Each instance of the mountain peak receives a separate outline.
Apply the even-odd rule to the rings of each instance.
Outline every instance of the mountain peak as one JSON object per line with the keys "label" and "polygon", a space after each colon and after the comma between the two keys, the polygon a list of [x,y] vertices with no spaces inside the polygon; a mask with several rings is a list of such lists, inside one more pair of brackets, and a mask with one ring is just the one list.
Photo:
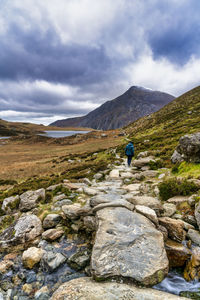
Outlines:
{"label": "mountain peak", "polygon": [[57,121],[51,124],[52,125],[60,127],[66,127],[70,126],[77,127],[88,127],[96,129],[101,129],[106,130],[119,128],[127,125],[131,122],[138,119],[143,116],[150,114],[158,110],[165,105],[174,99],[173,96],[165,93],[154,91],[150,89],[138,86],[131,86],[125,93],[118,97],[112,100],[108,101],[104,103],[93,111],[82,117],[68,119]]}

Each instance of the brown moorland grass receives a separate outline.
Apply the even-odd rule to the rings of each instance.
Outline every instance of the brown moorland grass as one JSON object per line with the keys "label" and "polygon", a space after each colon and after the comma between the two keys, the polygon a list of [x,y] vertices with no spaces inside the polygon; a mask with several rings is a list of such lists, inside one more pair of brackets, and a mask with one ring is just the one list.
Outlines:
{"label": "brown moorland grass", "polygon": [[111,147],[115,147],[121,143],[121,138],[116,135],[118,131],[110,131],[107,137],[101,137],[102,132],[95,133],[96,137],[92,136],[85,140],[84,135],[82,140],[77,143],[76,138],[70,139],[70,143],[74,141],[76,143],[71,145],[63,143],[57,144],[55,139],[50,139],[34,143],[30,140],[11,140],[7,142],[3,141],[4,144],[0,147],[0,180],[16,180],[19,182],[34,176],[44,176],[54,174],[58,174],[66,171],[71,168],[71,164],[68,159],[78,160],[86,152],[88,156],[92,153],[111,148]]}

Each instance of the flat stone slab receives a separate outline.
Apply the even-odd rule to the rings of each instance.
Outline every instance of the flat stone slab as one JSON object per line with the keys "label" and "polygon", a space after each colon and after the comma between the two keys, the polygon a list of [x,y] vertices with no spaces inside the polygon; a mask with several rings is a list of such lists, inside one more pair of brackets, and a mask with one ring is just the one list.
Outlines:
{"label": "flat stone slab", "polygon": [[66,282],[59,287],[54,293],[50,299],[51,300],[75,300],[73,299],[82,300],[103,300],[101,299],[110,300],[186,300],[189,298],[181,297],[153,289],[149,288],[140,288],[134,285],[122,284],[114,282],[94,282],[91,278],[85,277],[76,279]]}
{"label": "flat stone slab", "polygon": [[135,210],[134,209],[134,205],[129,202],[125,200],[121,200],[123,199],[120,200],[107,202],[108,203],[102,203],[98,205],[93,208],[93,213],[94,213],[104,208],[109,207],[124,207],[130,210],[131,211]]}
{"label": "flat stone slab", "polygon": [[176,205],[184,202],[187,202],[189,198],[188,196],[175,196],[173,197],[168,199],[167,201],[168,203],[172,203]]}
{"label": "flat stone slab", "polygon": [[168,270],[168,261],[164,247],[163,236],[147,218],[137,213],[132,212],[125,208],[118,207],[116,208],[105,208],[97,212],[98,225],[98,229],[96,234],[95,243],[93,247],[91,262],[91,271],[94,278],[102,279],[112,277],[124,277],[138,281],[146,285],[152,285],[162,281]]}
{"label": "flat stone slab", "polygon": [[127,198],[127,200],[133,204],[136,205],[141,205],[149,207],[156,210],[160,210],[162,209],[162,205],[160,201],[156,198],[149,196],[134,196],[133,198],[128,200]]}

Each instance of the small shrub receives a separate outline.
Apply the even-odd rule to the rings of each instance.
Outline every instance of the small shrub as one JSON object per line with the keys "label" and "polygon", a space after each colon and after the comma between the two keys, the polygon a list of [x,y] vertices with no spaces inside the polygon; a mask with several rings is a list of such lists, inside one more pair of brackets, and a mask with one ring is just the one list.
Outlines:
{"label": "small shrub", "polygon": [[160,168],[164,167],[163,161],[160,159],[155,161],[150,161],[149,164],[148,164],[151,170],[156,170]]}
{"label": "small shrub", "polygon": [[159,192],[161,199],[165,201],[170,198],[174,196],[183,195],[183,196],[190,195],[196,192],[199,188],[195,183],[189,181],[185,179],[186,180],[179,180],[176,178],[171,178],[169,179],[168,179],[159,184]]}
{"label": "small shrub", "polygon": [[172,168],[172,173],[175,174],[179,172],[179,169],[180,163],[176,163]]}

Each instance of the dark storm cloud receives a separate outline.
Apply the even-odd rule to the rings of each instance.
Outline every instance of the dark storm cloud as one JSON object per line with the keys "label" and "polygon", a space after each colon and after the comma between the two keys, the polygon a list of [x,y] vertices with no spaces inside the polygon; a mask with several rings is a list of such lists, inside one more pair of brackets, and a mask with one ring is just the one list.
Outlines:
{"label": "dark storm cloud", "polygon": [[164,57],[176,64],[182,64],[187,63],[191,56],[200,57],[200,21],[199,17],[200,5],[200,1],[194,0],[190,0],[192,1],[184,2],[181,6],[181,0],[178,6],[175,5],[173,6],[168,3],[160,1],[161,2],[157,5],[157,9],[160,13],[159,18],[153,25],[148,32],[148,41],[151,48],[153,52],[155,59],[162,57]]}
{"label": "dark storm cloud", "polygon": [[85,46],[79,45],[75,43],[70,45],[66,45],[62,44],[57,34],[52,28],[45,32],[44,33],[36,29],[31,29],[31,31],[25,32],[14,23],[9,29],[9,33],[1,39],[0,58],[0,79],[19,80],[44,80],[52,82],[59,82],[71,84],[78,84],[82,85],[96,81],[101,80],[105,75],[108,76],[108,71],[111,66],[111,62],[105,53],[103,46],[99,47]]}
{"label": "dark storm cloud", "polygon": [[84,115],[102,103],[118,96],[132,85],[140,85],[178,95],[197,84],[199,79],[200,53],[200,29],[199,22],[200,0],[133,0],[103,0],[99,1],[87,0],[59,0],[59,5],[53,0],[33,1],[7,0],[1,2],[0,17],[0,117],[11,116],[11,111],[16,112],[15,118],[21,119],[21,112],[25,119],[31,113],[30,119],[40,119],[51,118],[55,115],[70,117],[76,115]]}

